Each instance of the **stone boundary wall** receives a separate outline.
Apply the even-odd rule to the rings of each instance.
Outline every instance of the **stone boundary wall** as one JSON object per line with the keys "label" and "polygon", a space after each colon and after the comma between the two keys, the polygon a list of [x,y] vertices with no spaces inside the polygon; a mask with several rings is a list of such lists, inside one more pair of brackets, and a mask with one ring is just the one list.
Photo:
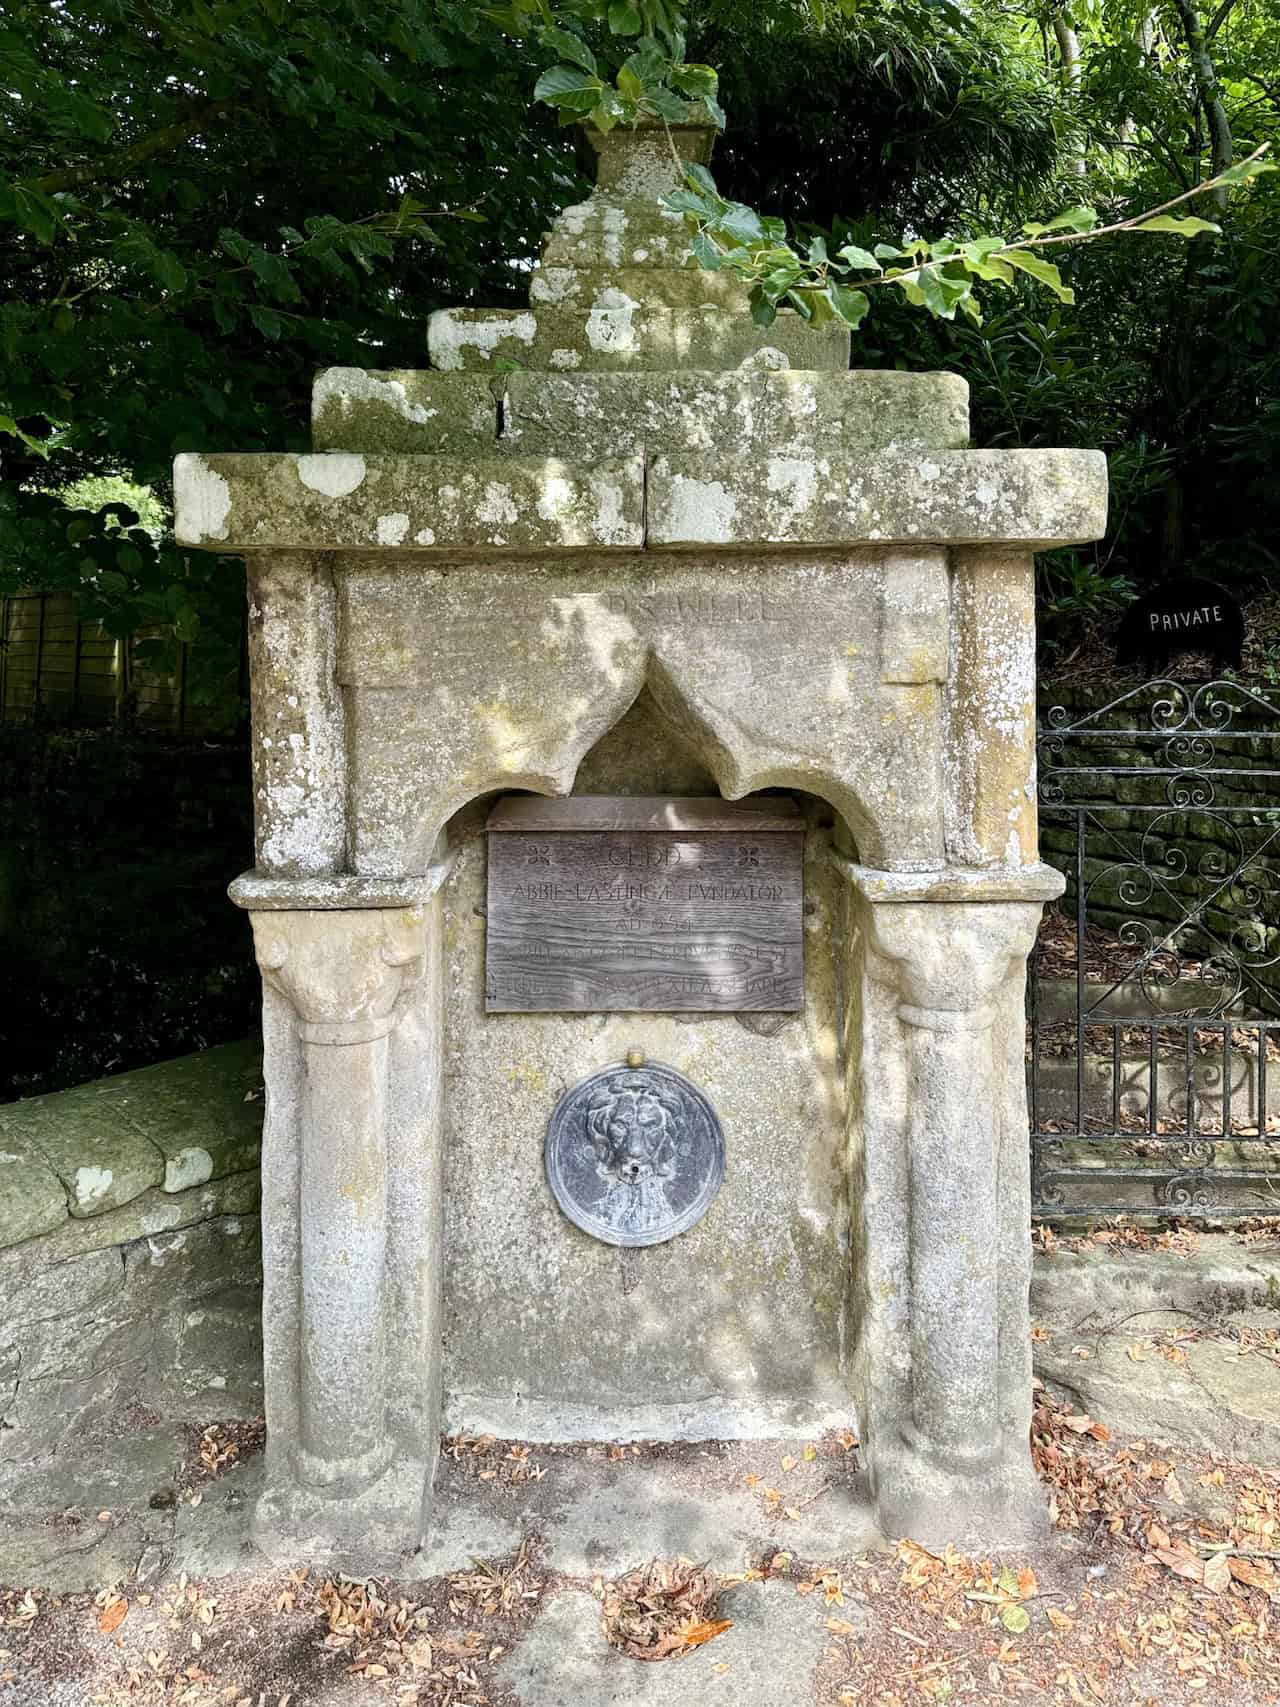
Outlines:
{"label": "stone boundary wall", "polygon": [[194,1422],[257,1414],[261,1411],[259,1155],[262,1103],[260,1047],[247,1041],[0,1108],[0,1483],[16,1473],[39,1474],[74,1431],[143,1426],[151,1413]]}

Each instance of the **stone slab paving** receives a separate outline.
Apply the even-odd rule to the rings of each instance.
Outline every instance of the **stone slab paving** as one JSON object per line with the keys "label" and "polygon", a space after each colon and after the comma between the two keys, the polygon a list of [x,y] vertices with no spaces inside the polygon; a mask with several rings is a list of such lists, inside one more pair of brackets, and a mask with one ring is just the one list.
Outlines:
{"label": "stone slab paving", "polygon": [[[1060,1334],[1036,1346],[1036,1368],[1049,1386],[1067,1395],[1075,1408],[1106,1419],[1123,1418],[1123,1432],[1130,1437],[1168,1440],[1191,1450],[1216,1453],[1271,1468],[1280,1467],[1280,1368],[1269,1357],[1248,1352],[1228,1338],[1206,1338],[1178,1344],[1179,1333],[1196,1324],[1183,1313],[1153,1310]],[[1171,1362],[1152,1342],[1172,1345],[1181,1360]]]}
{"label": "stone slab paving", "polygon": [[686,1707],[773,1707],[812,1700],[813,1674],[825,1642],[821,1615],[809,1600],[770,1592],[762,1585],[744,1584],[723,1596],[722,1613],[734,1622],[731,1631],[675,1662],[640,1664],[607,1647],[601,1637],[599,1605],[589,1592],[565,1590],[545,1608],[513,1656],[503,1680],[523,1707]]}

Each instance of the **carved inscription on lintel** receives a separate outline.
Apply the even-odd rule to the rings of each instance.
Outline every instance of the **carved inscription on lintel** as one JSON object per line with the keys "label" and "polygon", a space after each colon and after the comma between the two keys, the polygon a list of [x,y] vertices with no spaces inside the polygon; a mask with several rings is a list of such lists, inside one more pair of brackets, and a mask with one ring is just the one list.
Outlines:
{"label": "carved inscription on lintel", "polygon": [[726,802],[583,797],[551,801],[512,796],[496,808],[489,821],[486,1011],[796,1011],[803,1006],[802,889],[803,829],[791,803],[768,801],[759,809]]}

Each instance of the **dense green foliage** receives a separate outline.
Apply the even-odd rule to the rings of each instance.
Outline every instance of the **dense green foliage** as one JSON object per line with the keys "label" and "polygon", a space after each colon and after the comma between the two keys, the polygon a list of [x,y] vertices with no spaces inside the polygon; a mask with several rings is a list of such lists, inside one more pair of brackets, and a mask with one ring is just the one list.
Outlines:
{"label": "dense green foliage", "polygon": [[[811,235],[821,227],[829,253],[921,240],[967,243],[1087,203],[1109,224],[1173,198],[1274,135],[1280,91],[1280,23],[1273,0],[1233,0],[1198,11],[1192,0],[1042,0],[969,8],[939,0],[700,0],[684,22],[671,0],[409,0],[12,0],[0,33],[0,423],[0,586],[76,587],[86,612],[120,631],[148,623],[190,640],[192,693],[216,697],[235,676],[240,593],[235,565],[197,554],[188,561],[121,504],[68,512],[64,492],[85,477],[121,475],[164,494],[175,450],[302,446],[311,373],[323,364],[420,364],[425,314],[442,301],[513,300],[553,209],[581,191],[572,135],[532,96],[554,61],[583,80],[578,104],[618,121],[693,99],[731,115],[715,171],[720,190]],[[1114,456],[1117,519],[1104,546],[1045,565],[1047,624],[1095,612],[1137,580],[1192,568],[1246,580],[1272,568],[1280,423],[1274,271],[1280,204],[1273,177],[1228,203],[1191,209],[1224,225],[1221,238],[1128,237],[1056,257],[1076,301],[1044,301],[1029,277],[1012,281],[983,324],[924,324],[889,301],[857,334],[856,362],[960,367],[974,387],[979,442],[1099,444]]]}
{"label": "dense green foliage", "polygon": [[242,580],[235,565],[197,556],[189,564],[120,509],[69,516],[51,492],[87,474],[121,473],[164,492],[176,449],[305,447],[311,374],[326,364],[415,365],[424,361],[423,315],[445,300],[512,296],[509,258],[533,255],[553,209],[574,186],[573,158],[551,126],[528,118],[537,59],[476,21],[472,5],[410,0],[141,0],[15,0],[0,31],[0,268],[9,296],[0,308],[0,426],[4,463],[0,502],[0,584],[80,588],[87,611],[120,632],[159,618],[188,640],[203,628],[205,644],[194,649],[196,692],[216,693],[235,665]]}

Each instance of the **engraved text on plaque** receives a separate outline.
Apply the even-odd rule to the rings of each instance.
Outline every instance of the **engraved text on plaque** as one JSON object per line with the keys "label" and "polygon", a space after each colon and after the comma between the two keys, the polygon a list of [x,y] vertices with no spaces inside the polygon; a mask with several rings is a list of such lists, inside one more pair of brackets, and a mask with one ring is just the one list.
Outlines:
{"label": "engraved text on plaque", "polygon": [[486,1002],[487,1011],[795,1011],[803,1006],[802,893],[803,827],[792,801],[770,799],[745,805],[718,800],[576,797],[552,800],[510,796],[489,817]]}

